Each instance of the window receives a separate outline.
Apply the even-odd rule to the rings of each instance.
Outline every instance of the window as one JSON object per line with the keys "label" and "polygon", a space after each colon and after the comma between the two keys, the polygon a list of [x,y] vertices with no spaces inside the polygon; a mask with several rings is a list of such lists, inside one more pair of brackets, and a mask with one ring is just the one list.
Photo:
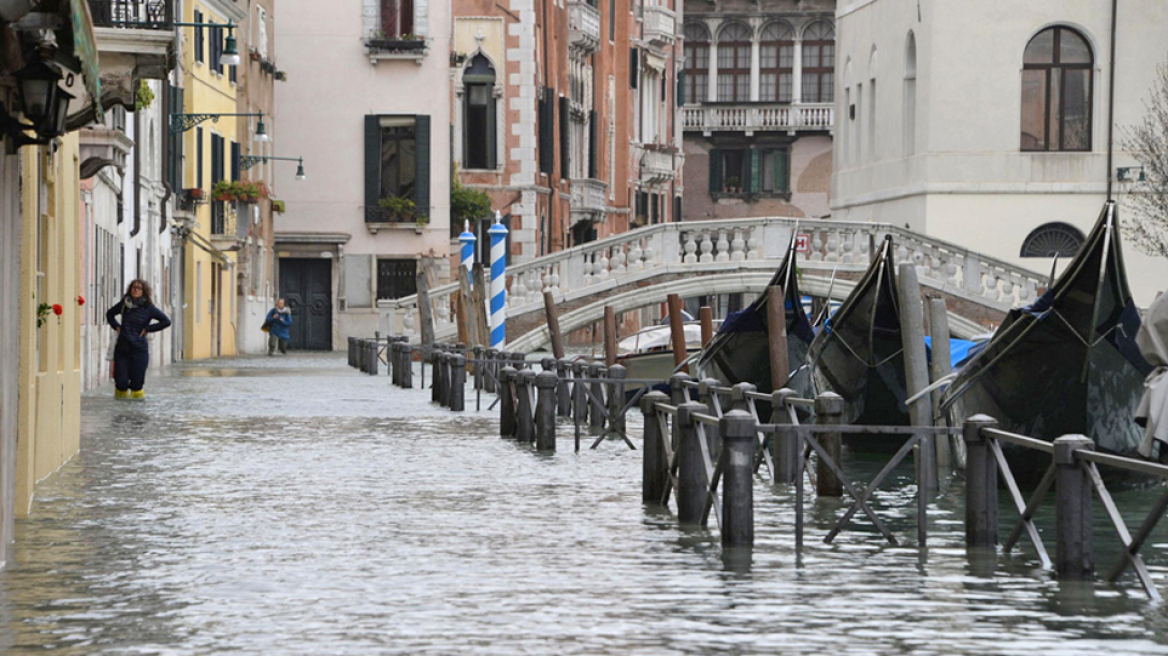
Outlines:
{"label": "window", "polygon": [[262,6],[256,6],[256,22],[255,47],[261,58],[267,59],[268,42],[267,35],[266,11]]}
{"label": "window", "polygon": [[751,52],[751,34],[749,28],[737,23],[731,23],[721,31],[717,48],[718,84],[717,101],[749,102],[750,98]]}
{"label": "window", "polygon": [[1091,147],[1091,116],[1093,55],[1089,45],[1082,35],[1067,27],[1053,27],[1042,31],[1032,38],[1025,49],[1022,75],[1020,148],[1024,151],[1089,151]]}
{"label": "window", "polygon": [[214,71],[220,74],[223,74],[223,67],[221,63],[221,58],[223,47],[223,28],[219,27],[208,28],[210,41],[209,46],[209,66],[210,70]]}
{"label": "window", "polygon": [[789,149],[777,146],[768,148],[740,149],[714,149],[710,155],[710,191],[713,196],[728,195],[789,195]]}
{"label": "window", "polygon": [[[194,53],[195,61],[201,63],[205,61],[205,50],[204,46],[205,36],[203,31],[205,28],[199,27],[194,28]],[[194,23],[200,23],[204,22],[204,17],[201,11],[196,10],[194,13]]]}
{"label": "window", "polygon": [[394,299],[412,295],[416,293],[417,269],[416,261],[412,259],[378,259],[377,264],[377,299]]}
{"label": "window", "polygon": [[709,60],[709,35],[704,27],[694,24],[687,24],[684,28],[684,44],[685,66],[684,73],[685,85],[682,103],[687,104],[695,104],[707,101]]}
{"label": "window", "polygon": [[916,84],[916,54],[915,37],[913,33],[909,32],[906,47],[904,85],[903,136],[904,152],[906,156],[911,155],[915,152],[915,142]]}
{"label": "window", "polygon": [[793,93],[794,31],[784,22],[768,24],[762,31],[760,49],[760,101],[787,103],[792,101]]}
{"label": "window", "polygon": [[[411,222],[430,212],[430,117],[425,115],[406,115],[390,116],[366,115],[365,120],[365,188],[366,222]],[[402,211],[400,203],[397,209],[382,207],[382,199],[401,199],[413,202],[412,211]]]}
{"label": "window", "polygon": [[542,174],[552,175],[554,162],[554,130],[555,92],[554,88],[542,88],[542,95],[538,105],[539,137],[539,169]]}
{"label": "window", "polygon": [[394,38],[412,34],[414,30],[413,0],[380,0],[380,28],[382,32],[381,38]]}
{"label": "window", "polygon": [[1052,223],[1041,226],[1032,232],[1024,241],[1019,256],[1024,258],[1039,257],[1052,257],[1057,256],[1072,257],[1077,254],[1085,239],[1082,233],[1073,226],[1062,223]]}
{"label": "window", "polygon": [[204,149],[203,128],[197,127],[195,132],[196,136],[196,188],[203,189]]}
{"label": "window", "polygon": [[497,166],[496,159],[496,104],[494,91],[495,71],[487,58],[480,54],[473,59],[471,65],[464,73],[464,119],[463,123],[464,141],[464,167],[471,169],[493,169]]}
{"label": "window", "polygon": [[[224,164],[225,154],[225,140],[222,136],[212,133],[211,138],[211,184],[212,190],[216,183],[225,178],[225,168]],[[211,206],[212,213],[211,220],[211,234],[224,234],[226,229],[225,201],[212,201]]]}
{"label": "window", "polygon": [[802,101],[810,103],[830,103],[834,101],[834,29],[831,24],[825,21],[818,21],[808,26],[804,32],[802,48]]}

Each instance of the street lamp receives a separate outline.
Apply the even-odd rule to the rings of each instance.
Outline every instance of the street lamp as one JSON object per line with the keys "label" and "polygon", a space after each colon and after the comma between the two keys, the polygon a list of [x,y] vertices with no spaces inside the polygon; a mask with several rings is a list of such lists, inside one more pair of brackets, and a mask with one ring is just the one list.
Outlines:
{"label": "street lamp", "polygon": [[[0,126],[3,132],[12,136],[17,147],[29,144],[45,144],[64,133],[69,103],[75,97],[57,85],[62,77],[58,69],[39,59],[13,74],[19,85],[23,114],[30,122],[26,124],[9,115],[5,109],[0,116]],[[31,138],[24,134],[28,129],[36,132],[36,138]]]}
{"label": "street lamp", "polygon": [[207,120],[217,122],[220,117],[258,117],[257,125],[254,140],[258,142],[265,142],[269,140],[262,118],[263,113],[171,113],[170,118],[170,131],[175,134],[184,132]]}
{"label": "street lamp", "polygon": [[255,156],[246,155],[239,158],[240,165],[240,169],[245,171],[261,163],[266,163],[269,161],[294,161],[298,163],[295,179],[298,181],[302,181],[306,180],[306,176],[302,157]]}
{"label": "street lamp", "polygon": [[254,141],[262,143],[270,141],[270,138],[266,131],[266,128],[263,122],[262,113],[258,121],[254,135]]}
{"label": "street lamp", "polygon": [[225,39],[224,48],[220,55],[219,62],[219,66],[238,66],[241,62],[237,49],[237,42],[233,32],[236,26],[232,21],[226,23],[200,22],[176,22],[172,24],[177,27],[193,27],[197,28],[210,27],[219,27],[227,29],[227,35]]}

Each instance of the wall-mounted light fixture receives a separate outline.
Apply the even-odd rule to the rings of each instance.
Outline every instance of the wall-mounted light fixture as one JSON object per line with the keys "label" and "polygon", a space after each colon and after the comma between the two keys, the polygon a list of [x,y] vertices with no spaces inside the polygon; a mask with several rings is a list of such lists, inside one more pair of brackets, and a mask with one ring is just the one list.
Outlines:
{"label": "wall-mounted light fixture", "polygon": [[240,169],[245,171],[261,163],[266,163],[269,161],[294,161],[298,163],[295,179],[298,181],[302,181],[306,180],[306,176],[302,157],[253,156],[246,155],[239,158],[240,165]]}
{"label": "wall-mounted light fixture", "polygon": [[206,27],[217,28],[227,28],[227,33],[223,50],[220,55],[219,65],[224,66],[238,66],[241,62],[237,49],[237,41],[234,35],[235,24],[230,21],[226,23],[200,22],[176,22],[172,24],[177,27],[193,27],[199,29]]}
{"label": "wall-mounted light fixture", "polygon": [[171,113],[170,118],[170,131],[177,134],[188,130],[207,120],[217,122],[220,117],[258,117],[257,123],[253,139],[257,142],[266,142],[270,140],[262,119],[263,113]]}

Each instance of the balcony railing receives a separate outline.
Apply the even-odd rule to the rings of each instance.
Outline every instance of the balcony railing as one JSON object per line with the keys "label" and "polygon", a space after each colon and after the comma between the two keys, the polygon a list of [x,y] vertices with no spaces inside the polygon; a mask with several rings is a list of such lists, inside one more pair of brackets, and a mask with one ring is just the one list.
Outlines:
{"label": "balcony railing", "polygon": [[675,174],[673,149],[657,146],[634,148],[634,155],[639,157],[640,165],[640,175],[642,182],[650,184],[657,184],[665,182],[673,178]]}
{"label": "balcony railing", "polygon": [[247,239],[249,232],[250,214],[252,205],[248,203],[235,204],[223,201],[214,201],[211,205],[212,212],[211,221],[211,237],[213,242],[224,251],[230,251],[239,250]]}
{"label": "balcony railing", "polygon": [[582,220],[588,220],[599,221],[603,219],[606,208],[606,198],[607,184],[600,180],[586,178],[582,179],[571,179],[571,219],[572,223]]}
{"label": "balcony railing", "polygon": [[88,0],[94,26],[136,29],[167,30],[173,29],[173,0]]}
{"label": "balcony railing", "polygon": [[676,16],[675,12],[665,7],[654,5],[646,5],[644,9],[643,28],[643,40],[649,44],[661,47],[666,47],[674,43],[676,31]]}
{"label": "balcony railing", "polygon": [[581,0],[569,0],[569,34],[571,46],[585,52],[592,52],[598,48],[600,41],[600,14],[597,8]]}
{"label": "balcony railing", "polygon": [[682,108],[682,121],[685,130],[706,132],[723,131],[749,132],[770,131],[831,131],[834,124],[834,106],[829,104],[799,104],[785,105],[761,104],[709,105]]}

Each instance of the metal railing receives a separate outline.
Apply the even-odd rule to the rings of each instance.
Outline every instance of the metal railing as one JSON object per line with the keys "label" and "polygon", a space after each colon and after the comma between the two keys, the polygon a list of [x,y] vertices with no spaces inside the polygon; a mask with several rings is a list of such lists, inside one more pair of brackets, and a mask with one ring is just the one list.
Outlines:
{"label": "metal railing", "polygon": [[173,0],[88,0],[94,26],[136,29],[167,30],[172,29],[174,20],[173,9]]}

